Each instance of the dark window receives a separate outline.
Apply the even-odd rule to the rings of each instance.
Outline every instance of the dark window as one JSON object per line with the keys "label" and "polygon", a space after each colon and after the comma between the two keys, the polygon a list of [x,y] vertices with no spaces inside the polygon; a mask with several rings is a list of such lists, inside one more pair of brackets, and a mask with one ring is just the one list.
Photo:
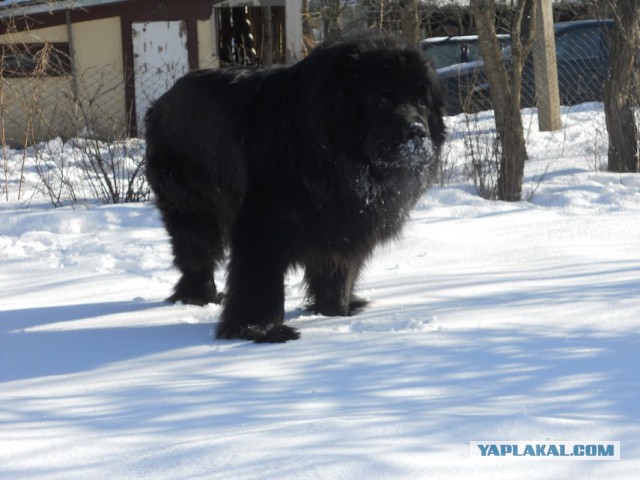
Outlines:
{"label": "dark window", "polygon": [[10,44],[0,45],[0,53],[2,61],[0,68],[3,77],[63,76],[71,73],[71,60],[70,60],[68,43],[41,43],[37,44]]}

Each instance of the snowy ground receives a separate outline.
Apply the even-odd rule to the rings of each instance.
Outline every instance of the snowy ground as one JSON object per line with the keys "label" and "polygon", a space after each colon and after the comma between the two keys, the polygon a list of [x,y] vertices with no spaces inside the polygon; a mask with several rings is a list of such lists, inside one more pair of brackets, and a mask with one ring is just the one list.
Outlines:
{"label": "snowy ground", "polygon": [[[526,190],[529,201],[511,204],[481,200],[468,184],[456,181],[428,192],[419,204],[402,241],[377,252],[358,290],[373,303],[367,311],[351,318],[325,318],[304,312],[299,271],[288,277],[286,317],[303,334],[300,340],[281,345],[257,345],[240,341],[212,341],[211,332],[221,309],[163,304],[178,274],[172,269],[168,242],[152,204],[52,209],[36,199],[0,204],[0,477],[10,479],[421,479],[636,478],[640,467],[640,294],[640,176],[603,173],[593,168],[606,150],[593,131],[603,117],[594,105],[565,111],[563,132],[538,134],[531,111],[524,114],[530,125]],[[470,458],[470,440],[621,442],[621,461],[597,461]],[[462,163],[461,118],[453,118],[449,162]]]}

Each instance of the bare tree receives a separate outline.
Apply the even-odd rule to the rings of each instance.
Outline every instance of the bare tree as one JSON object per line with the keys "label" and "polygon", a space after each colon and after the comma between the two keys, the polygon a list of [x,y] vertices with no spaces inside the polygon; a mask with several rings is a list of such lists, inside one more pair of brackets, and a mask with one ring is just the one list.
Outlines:
{"label": "bare tree", "polygon": [[410,45],[417,45],[420,40],[420,25],[418,8],[419,2],[418,0],[399,0],[399,5],[400,19],[402,31],[402,37],[405,42]]}
{"label": "bare tree", "polygon": [[343,2],[340,0],[321,0],[324,38],[330,40],[340,39],[342,36],[342,31],[340,23],[340,16],[344,6]]}
{"label": "bare tree", "polygon": [[511,53],[510,66],[506,67],[496,35],[495,20],[495,0],[471,0],[471,6],[474,17],[486,74],[490,87],[491,99],[495,114],[497,135],[501,146],[500,165],[498,180],[498,199],[506,201],[517,201],[521,199],[524,164],[528,157],[525,142],[520,107],[522,72],[526,58],[532,47],[535,28],[534,22],[537,0],[516,0],[511,25]]}
{"label": "bare tree", "polygon": [[638,149],[638,129],[635,121],[633,107],[638,98],[638,78],[637,67],[640,45],[640,0],[608,0],[608,11],[613,16],[614,22],[613,34],[611,42],[611,53],[610,74],[604,86],[604,101],[606,125],[609,137],[608,162],[608,170],[615,172],[639,172],[640,153]]}

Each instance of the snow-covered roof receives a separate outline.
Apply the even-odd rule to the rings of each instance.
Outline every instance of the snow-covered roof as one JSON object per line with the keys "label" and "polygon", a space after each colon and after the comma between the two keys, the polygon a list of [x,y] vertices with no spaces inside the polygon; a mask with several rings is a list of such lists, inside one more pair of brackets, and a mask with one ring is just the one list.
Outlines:
{"label": "snow-covered roof", "polygon": [[41,0],[0,0],[0,17],[11,15],[32,15],[40,13],[53,12],[61,10],[66,10],[90,7],[98,5],[103,5],[107,4],[120,3],[126,0],[57,0],[53,1]]}
{"label": "snow-covered roof", "polygon": [[[476,35],[461,35],[459,36],[450,36],[430,37],[423,40],[421,42],[432,43],[437,43],[449,40],[450,41],[456,41],[460,42],[467,41],[476,41],[479,37]],[[505,40],[510,38],[510,34],[497,34],[496,37],[500,39],[505,39]]]}
{"label": "snow-covered roof", "polygon": [[[436,6],[446,6],[450,5],[469,6],[471,0],[421,0],[423,3]],[[552,4],[573,4],[578,3],[585,0],[552,0]],[[500,4],[512,3],[512,0],[496,0],[495,3]]]}

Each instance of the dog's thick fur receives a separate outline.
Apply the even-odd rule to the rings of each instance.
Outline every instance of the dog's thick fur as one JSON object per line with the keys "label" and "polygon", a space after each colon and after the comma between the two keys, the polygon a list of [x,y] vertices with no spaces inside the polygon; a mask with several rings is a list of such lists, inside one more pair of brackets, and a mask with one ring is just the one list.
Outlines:
{"label": "dog's thick fur", "polygon": [[[147,163],[146,174],[171,239],[175,264],[182,274],[169,300],[200,305],[223,300],[224,307],[217,330],[217,338],[242,338],[262,342],[281,342],[300,337],[296,330],[284,325],[284,275],[292,265],[304,268],[310,310],[330,316],[351,315],[368,303],[352,294],[358,275],[376,245],[398,236],[409,212],[434,175],[445,133],[442,117],[442,90],[437,76],[418,51],[405,47],[386,37],[366,37],[319,47],[296,65],[262,70],[237,69],[196,71],[183,77],[152,106],[146,117]],[[219,295],[213,280],[214,268],[222,261],[225,248],[231,248],[225,296]]]}

